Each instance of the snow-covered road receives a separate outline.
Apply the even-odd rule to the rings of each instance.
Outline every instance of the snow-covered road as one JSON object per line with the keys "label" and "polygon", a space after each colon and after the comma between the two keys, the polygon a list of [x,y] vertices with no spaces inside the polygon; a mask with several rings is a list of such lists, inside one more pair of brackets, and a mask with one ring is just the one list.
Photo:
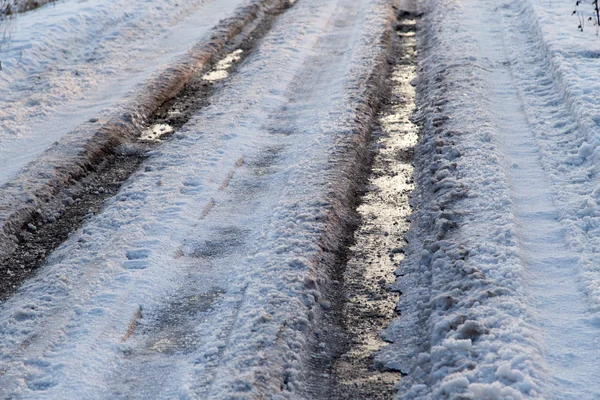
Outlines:
{"label": "snow-covered road", "polygon": [[338,221],[345,218],[343,208],[357,153],[353,147],[363,145],[370,121],[368,99],[387,56],[392,15],[390,2],[379,0],[302,0],[284,14],[248,59],[202,111],[153,154],[110,203],[54,252],[38,275],[29,281],[0,308],[0,397],[73,399],[156,398],[279,398],[301,396],[306,389],[305,375],[309,342],[319,327],[312,324],[328,303],[321,298],[320,288],[327,283],[326,262],[341,240]]}
{"label": "snow-covered road", "polygon": [[[380,379],[382,398],[389,398],[395,379],[398,399],[600,399],[600,43],[591,25],[579,32],[570,0],[309,0],[65,1],[16,18],[9,47],[1,52],[0,102],[0,250],[17,253],[55,220],[52,207],[77,208],[84,175],[98,166],[87,160],[113,153],[148,156],[100,211],[90,209],[84,222],[0,308],[0,397],[57,399],[238,398],[308,399],[369,397]],[[133,136],[173,111],[166,106],[176,96],[204,96],[168,140],[149,146]],[[372,175],[366,184],[370,132],[385,132],[373,143]],[[391,53],[411,47],[416,23],[417,78],[412,54]],[[92,157],[86,144],[115,141]],[[422,130],[408,122],[414,95],[409,85],[416,86],[414,120]],[[178,73],[202,89],[191,89],[177,84]],[[353,353],[362,353],[363,365],[354,364]],[[355,208],[365,184],[364,205]],[[38,227],[26,223],[34,216],[42,222]],[[358,215],[364,223],[353,233]],[[218,63],[210,57],[230,55]],[[244,60],[224,72],[240,56]],[[386,288],[399,294],[381,295]]]}
{"label": "snow-covered road", "polygon": [[[534,317],[544,339],[544,357],[551,376],[548,389],[560,394],[560,398],[592,398],[600,396],[600,335],[600,330],[587,310],[586,297],[577,278],[583,266],[578,256],[570,251],[566,236],[567,232],[560,222],[560,207],[555,203],[552,177],[544,172],[540,156],[544,153],[535,139],[538,129],[530,120],[546,114],[543,135],[555,138],[562,136],[565,124],[573,123],[564,104],[553,105],[550,81],[547,77],[531,81],[538,84],[533,96],[526,97],[520,93],[518,80],[513,77],[510,65],[515,63],[514,56],[529,53],[529,46],[515,47],[527,43],[527,35],[505,37],[494,44],[493,37],[504,37],[501,28],[511,32],[528,28],[523,22],[513,24],[505,13],[500,28],[490,29],[498,13],[483,4],[465,4],[466,9],[486,18],[483,27],[488,27],[488,32],[480,29],[485,45],[479,46],[479,55],[494,65],[504,64],[505,68],[495,68],[490,78],[490,105],[495,111],[494,120],[500,134],[497,139],[498,149],[509,187],[509,193],[515,218],[515,230],[519,256],[524,264],[524,287],[534,311]],[[523,58],[522,62],[529,62],[527,69],[544,68],[544,62],[532,61]],[[564,181],[557,190],[569,190]],[[524,102],[541,101],[547,102],[530,105]],[[506,50],[506,40],[514,45]]]}

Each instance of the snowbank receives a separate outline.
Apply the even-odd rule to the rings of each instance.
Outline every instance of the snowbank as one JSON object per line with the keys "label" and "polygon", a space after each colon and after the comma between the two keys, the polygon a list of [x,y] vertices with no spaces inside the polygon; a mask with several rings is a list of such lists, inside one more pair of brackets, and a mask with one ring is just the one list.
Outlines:
{"label": "snowbank", "polygon": [[597,154],[600,70],[594,60],[598,43],[590,29],[579,33],[569,17],[573,3],[564,1],[512,0],[497,2],[463,0],[451,2],[424,1],[418,85],[419,117],[423,125],[422,138],[415,156],[417,189],[413,201],[415,211],[406,262],[398,269],[397,288],[403,292],[398,308],[402,315],[383,335],[395,343],[378,355],[388,366],[409,374],[400,385],[400,398],[460,398],[483,399],[557,398],[566,399],[596,398],[598,394],[596,354],[598,329],[598,222],[597,189],[600,185]]}

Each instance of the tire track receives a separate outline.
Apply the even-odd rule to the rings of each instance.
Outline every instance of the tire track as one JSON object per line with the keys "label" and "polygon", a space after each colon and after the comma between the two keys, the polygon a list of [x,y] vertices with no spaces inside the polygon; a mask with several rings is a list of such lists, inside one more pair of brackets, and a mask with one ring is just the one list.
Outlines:
{"label": "tire track", "polygon": [[[477,32],[479,55],[488,67],[489,97],[488,102],[497,134],[495,139],[509,190],[519,257],[522,264],[523,282],[532,310],[533,320],[543,339],[542,352],[550,374],[549,382],[544,382],[546,395],[552,398],[596,398],[600,393],[598,372],[600,365],[596,356],[600,351],[600,341],[594,339],[600,331],[595,324],[579,279],[583,269],[582,260],[573,250],[568,241],[568,228],[559,221],[565,212],[564,196],[569,198],[569,182],[562,178],[556,179],[565,162],[572,163],[581,145],[581,136],[572,117],[550,75],[548,58],[529,24],[522,20],[525,15],[519,8],[519,2],[508,1],[500,5],[465,1],[469,22],[478,21]],[[518,379],[505,374],[499,373],[504,379]],[[501,20],[497,24],[499,9]]]}
{"label": "tire track", "polygon": [[51,251],[57,248],[68,236],[102,208],[105,201],[115,195],[130,176],[135,173],[148,155],[160,148],[159,141],[138,140],[146,127],[162,124],[177,129],[182,127],[194,114],[207,105],[211,96],[225,84],[226,80],[214,83],[203,81],[204,73],[218,63],[219,58],[236,48],[245,50],[228,71],[232,74],[252,51],[274,22],[291,4],[286,0],[274,0],[246,5],[237,11],[237,15],[224,22],[215,32],[208,44],[200,43],[188,54],[188,58],[173,66],[149,84],[133,103],[127,106],[122,115],[113,116],[98,129],[93,122],[81,127],[41,156],[18,178],[3,186],[0,202],[0,259],[4,268],[0,269],[0,299],[7,299],[26,278],[33,276]]}
{"label": "tire track", "polygon": [[[367,138],[388,56],[392,6],[385,0],[320,1],[302,0],[278,21],[257,49],[206,106],[153,155],[104,208],[50,256],[45,267],[0,309],[1,355],[11,371],[0,378],[4,392],[24,397],[71,398],[109,398],[188,397],[227,398],[302,397],[307,387],[309,342],[319,333],[324,304],[322,290],[329,280],[328,269],[347,231],[348,208]],[[122,339],[139,307],[143,310],[132,335],[123,344]],[[279,125],[284,108],[291,124]],[[36,325],[49,328],[42,338],[36,330]],[[225,186],[222,178],[236,164]],[[20,349],[30,339],[35,346]]]}
{"label": "tire track", "polygon": [[412,211],[408,201],[413,189],[412,154],[418,139],[418,128],[410,121],[414,110],[414,88],[410,83],[415,77],[415,41],[416,15],[413,4],[405,1],[404,8],[400,8],[396,28],[399,44],[394,48],[393,67],[387,85],[391,91],[374,128],[374,141],[372,148],[374,158],[369,178],[357,209],[362,222],[354,234],[354,243],[348,250],[348,258],[344,270],[342,294],[344,298],[342,322],[345,330],[350,336],[349,343],[344,353],[336,360],[333,373],[334,379],[329,398],[352,398],[387,399],[394,397],[396,384],[401,381],[403,370],[386,365],[386,353],[397,349],[387,348],[386,336],[381,332],[403,311],[395,305],[401,293],[391,290],[397,268],[404,258],[405,236],[409,227],[408,219]]}

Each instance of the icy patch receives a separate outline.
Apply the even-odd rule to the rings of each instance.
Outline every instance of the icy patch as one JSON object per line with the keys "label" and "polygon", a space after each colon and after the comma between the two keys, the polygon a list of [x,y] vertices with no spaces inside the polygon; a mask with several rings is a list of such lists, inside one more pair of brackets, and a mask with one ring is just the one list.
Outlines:
{"label": "icy patch", "polygon": [[156,124],[143,131],[140,137],[140,140],[148,141],[159,142],[163,136],[171,133],[174,131],[173,127],[167,124]]}
{"label": "icy patch", "polygon": [[[412,183],[412,154],[418,138],[418,127],[409,120],[414,110],[415,89],[409,84],[415,74],[415,39],[406,37],[403,41],[400,52],[408,62],[401,62],[394,69],[391,76],[392,86],[390,104],[379,118],[380,130],[376,130],[374,146],[376,150],[368,183],[368,192],[362,197],[358,210],[362,223],[354,235],[354,244],[349,250],[349,255],[344,274],[344,287],[351,288],[352,295],[348,297],[344,309],[344,320],[348,330],[356,335],[347,353],[336,361],[337,376],[343,385],[358,387],[356,397],[371,398],[366,390],[371,384],[382,398],[391,397],[394,385],[401,377],[402,366],[385,364],[385,355],[376,354],[388,345],[382,340],[380,333],[396,316],[395,304],[399,294],[390,292],[389,287],[394,283],[394,272],[404,257],[405,235],[409,226],[407,219],[411,212],[409,197],[414,187]],[[414,21],[405,20],[414,30]],[[380,371],[380,367],[389,368],[387,372]],[[377,370],[373,371],[373,360]]]}
{"label": "icy patch", "polygon": [[211,82],[222,80],[229,76],[229,70],[233,64],[240,60],[243,50],[237,49],[218,62],[214,69],[203,76],[202,79]]}

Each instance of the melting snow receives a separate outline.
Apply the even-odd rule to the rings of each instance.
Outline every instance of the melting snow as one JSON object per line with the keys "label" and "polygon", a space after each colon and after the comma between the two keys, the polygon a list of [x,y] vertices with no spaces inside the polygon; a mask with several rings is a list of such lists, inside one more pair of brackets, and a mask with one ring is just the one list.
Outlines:
{"label": "melting snow", "polygon": [[227,55],[226,57],[219,61],[213,70],[204,75],[202,79],[212,82],[225,79],[229,76],[229,70],[235,62],[240,61],[242,52],[244,51],[240,49],[238,49],[233,52]]}
{"label": "melting snow", "polygon": [[174,130],[170,125],[166,124],[155,124],[143,131],[140,137],[141,140],[152,141],[160,141],[163,136],[172,133]]}

